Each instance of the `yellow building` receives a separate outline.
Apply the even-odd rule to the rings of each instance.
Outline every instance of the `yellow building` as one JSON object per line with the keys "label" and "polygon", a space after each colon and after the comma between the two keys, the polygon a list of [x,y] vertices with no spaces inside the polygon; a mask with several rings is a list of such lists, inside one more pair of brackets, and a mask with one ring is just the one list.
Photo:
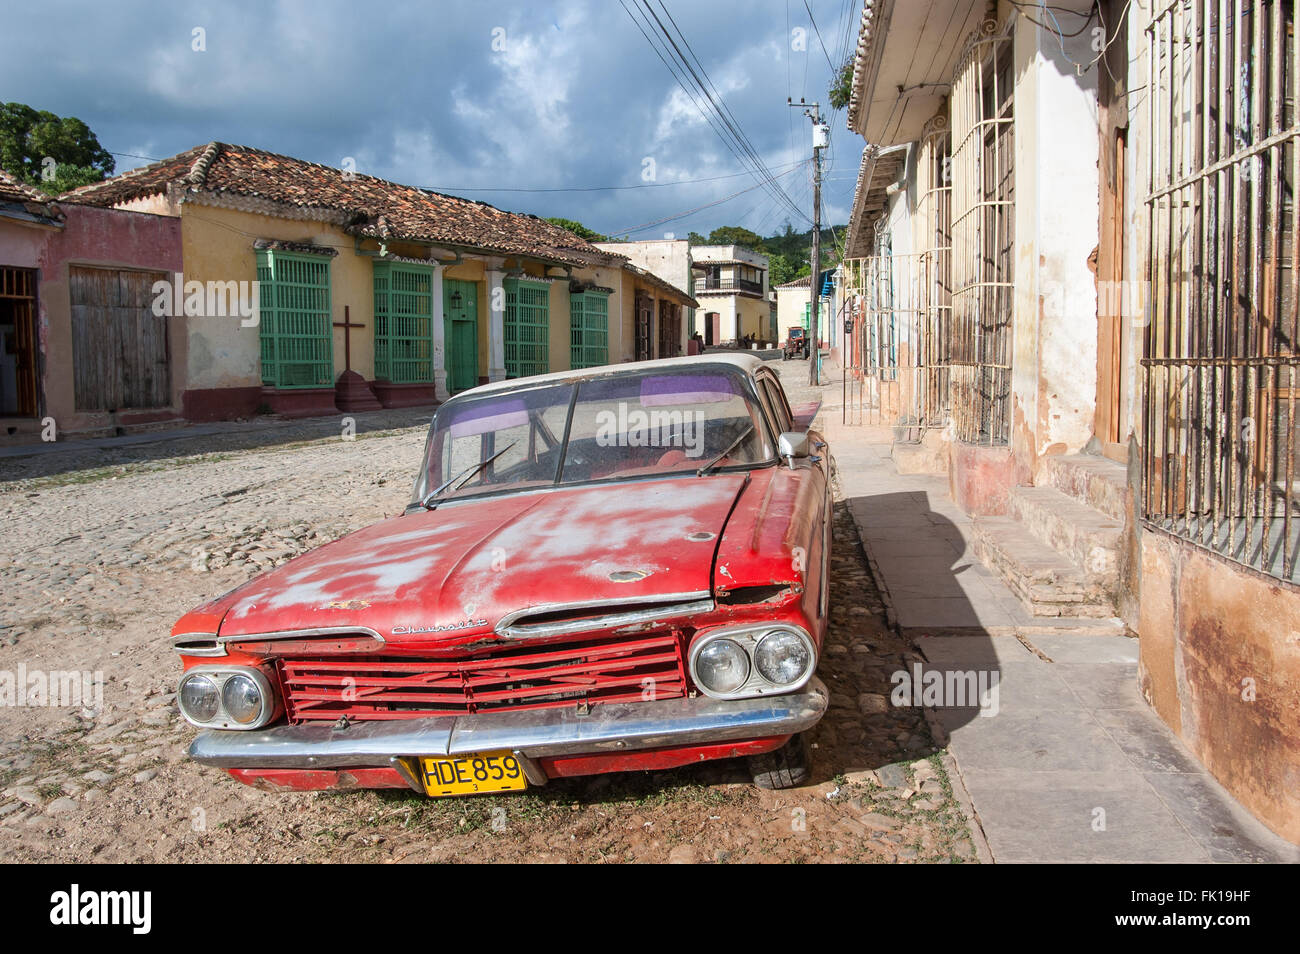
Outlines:
{"label": "yellow building", "polygon": [[[637,291],[650,287],[623,256],[602,251],[578,236],[536,217],[509,213],[487,205],[246,147],[213,142],[68,195],[80,203],[180,217],[183,269],[157,297],[155,313],[184,318],[182,414],[193,421],[244,416],[260,409],[298,415],[428,404],[478,383],[632,359],[638,355],[633,344]],[[663,283],[654,289],[656,304],[693,305],[689,296]]]}

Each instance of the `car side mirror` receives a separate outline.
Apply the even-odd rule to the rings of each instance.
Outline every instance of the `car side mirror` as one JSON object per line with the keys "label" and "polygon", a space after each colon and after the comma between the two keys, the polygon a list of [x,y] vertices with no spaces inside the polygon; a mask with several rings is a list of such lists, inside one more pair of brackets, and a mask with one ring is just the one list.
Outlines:
{"label": "car side mirror", "polygon": [[809,443],[807,432],[797,432],[791,431],[782,433],[778,440],[778,450],[779,456],[787,461],[792,469],[794,459],[803,459],[810,456]]}

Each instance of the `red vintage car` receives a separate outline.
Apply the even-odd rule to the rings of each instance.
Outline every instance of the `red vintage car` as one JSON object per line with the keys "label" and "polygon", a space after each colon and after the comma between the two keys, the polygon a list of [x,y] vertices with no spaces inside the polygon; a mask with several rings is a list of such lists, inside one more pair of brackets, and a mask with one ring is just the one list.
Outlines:
{"label": "red vintage car", "polygon": [[709,759],[748,757],[756,784],[771,788],[798,784],[808,776],[807,731],[827,709],[827,689],[814,675],[826,628],[831,527],[830,458],[810,424],[816,405],[792,411],[776,375],[755,356],[713,354],[557,373],[491,384],[461,393],[438,407],[410,504],[403,513],[303,555],[184,615],[172,631],[184,668],[177,694],[182,715],[201,730],[188,753],[246,783],[299,790],[404,787],[433,796],[510,791],[568,776],[672,767]]}

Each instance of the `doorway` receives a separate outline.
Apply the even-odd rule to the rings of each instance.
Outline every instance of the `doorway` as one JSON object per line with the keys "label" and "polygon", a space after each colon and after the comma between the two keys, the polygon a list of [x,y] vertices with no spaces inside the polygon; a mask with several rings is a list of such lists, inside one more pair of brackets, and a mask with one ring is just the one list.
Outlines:
{"label": "doorway", "polygon": [[654,357],[652,350],[652,327],[654,307],[654,300],[639,292],[635,299],[635,345],[634,356],[635,360],[648,360]]}
{"label": "doorway", "polygon": [[164,273],[71,266],[69,276],[75,404],[78,411],[111,411],[162,408],[171,404],[171,381],[167,322],[156,317],[151,308],[156,283],[167,278]]}
{"label": "doorway", "polygon": [[[1130,390],[1124,377],[1131,358],[1126,337],[1135,302],[1131,301],[1130,282],[1126,281],[1126,206],[1128,187],[1126,172],[1128,127],[1127,54],[1124,43],[1115,43],[1103,55],[1099,72],[1099,239],[1096,256],[1097,322],[1097,383],[1094,432],[1104,456],[1127,463],[1127,427],[1124,401]],[[1116,35],[1123,35],[1128,4],[1105,0],[1101,6]]]}
{"label": "doorway", "polygon": [[453,394],[476,386],[478,382],[478,348],[477,283],[447,278],[444,282],[444,309],[448,391]]}
{"label": "doorway", "polygon": [[0,417],[36,417],[39,410],[38,382],[39,362],[36,333],[36,271],[31,269],[3,267],[0,271]]}

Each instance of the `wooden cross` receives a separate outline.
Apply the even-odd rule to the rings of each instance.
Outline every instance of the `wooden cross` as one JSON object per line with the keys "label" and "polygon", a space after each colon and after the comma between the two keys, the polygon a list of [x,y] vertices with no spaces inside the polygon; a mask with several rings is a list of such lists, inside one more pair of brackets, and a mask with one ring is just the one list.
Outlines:
{"label": "wooden cross", "polygon": [[364,328],[364,324],[354,323],[350,323],[350,306],[345,306],[345,319],[343,323],[336,322],[332,323],[334,327],[340,327],[345,329],[345,371],[351,371],[350,364],[350,330],[353,328]]}

